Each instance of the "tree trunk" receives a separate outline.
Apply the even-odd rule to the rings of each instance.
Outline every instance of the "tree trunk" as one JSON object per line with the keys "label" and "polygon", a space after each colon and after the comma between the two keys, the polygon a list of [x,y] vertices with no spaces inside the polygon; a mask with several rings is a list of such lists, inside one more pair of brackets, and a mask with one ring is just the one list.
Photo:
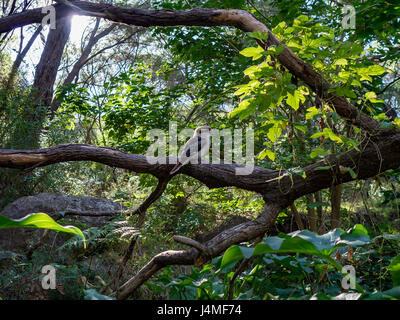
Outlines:
{"label": "tree trunk", "polygon": [[290,206],[292,213],[295,219],[299,230],[304,230],[304,226],[299,213],[294,203],[294,201]]}
{"label": "tree trunk", "polygon": [[64,49],[70,34],[71,24],[70,17],[68,16],[56,20],[56,29],[50,29],[48,37],[39,62],[36,69],[32,91],[32,105],[27,105],[22,115],[23,123],[15,129],[13,134],[9,143],[15,148],[26,149],[38,148],[40,144],[40,135],[44,121],[53,97],[53,89],[59,67]]}
{"label": "tree trunk", "polygon": [[307,203],[307,214],[309,225],[309,230],[313,232],[317,232],[317,221],[315,213],[315,209],[313,207],[309,207],[310,204],[314,202],[313,195],[311,194],[309,194],[305,196]]}
{"label": "tree trunk", "polygon": [[332,187],[331,188],[331,229],[339,228],[340,224],[340,218],[341,198],[343,188],[343,184],[340,184]]}
{"label": "tree trunk", "polygon": [[[317,217],[318,233],[321,234],[325,233],[325,227],[323,221],[323,210],[322,206],[318,206],[317,209]],[[322,192],[320,191],[318,191],[314,193],[315,201],[318,202],[322,202]]]}
{"label": "tree trunk", "polygon": [[[62,85],[67,86],[71,84],[74,80],[74,79],[78,77],[80,71],[85,64],[88,60],[89,56],[93,49],[100,39],[104,37],[110,33],[114,29],[116,25],[114,24],[104,30],[97,35],[95,34],[98,30],[100,20],[101,19],[97,18],[95,27],[94,28],[87,44],[83,50],[81,55],[72,68],[65,79]],[[59,102],[54,98],[51,104],[51,117],[53,117],[59,106]]]}

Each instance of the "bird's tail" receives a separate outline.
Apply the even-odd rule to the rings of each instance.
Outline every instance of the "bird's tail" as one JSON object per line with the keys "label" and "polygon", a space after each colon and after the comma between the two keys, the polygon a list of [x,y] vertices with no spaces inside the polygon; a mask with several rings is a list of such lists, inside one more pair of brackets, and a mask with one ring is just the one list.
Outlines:
{"label": "bird's tail", "polygon": [[182,166],[182,165],[179,161],[170,172],[170,176],[171,175],[177,172]]}

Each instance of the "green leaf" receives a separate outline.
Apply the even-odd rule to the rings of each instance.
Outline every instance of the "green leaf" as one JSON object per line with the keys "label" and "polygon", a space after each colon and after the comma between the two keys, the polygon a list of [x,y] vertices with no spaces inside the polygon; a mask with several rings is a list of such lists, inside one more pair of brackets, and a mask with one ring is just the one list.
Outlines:
{"label": "green leaf", "polygon": [[400,300],[400,286],[396,286],[398,287],[395,287],[386,291],[373,294],[365,298],[365,300]]}
{"label": "green leaf", "polygon": [[321,156],[323,157],[328,155],[329,153],[329,152],[323,149],[318,147],[318,148],[313,149],[311,153],[310,152],[310,157],[313,158],[318,157],[316,156]]}
{"label": "green leaf", "polygon": [[[221,269],[244,258],[271,253],[299,253],[313,255],[326,259],[329,262],[335,264],[330,255],[341,246],[351,245],[355,247],[371,242],[366,230],[362,225],[356,225],[346,232],[339,228],[322,235],[316,234],[308,230],[303,230],[277,236],[268,237],[264,238],[262,242],[256,245],[254,249],[236,245],[229,248],[224,255],[221,264]],[[339,267],[336,263],[335,268]]]}
{"label": "green leaf", "polygon": [[296,90],[295,90],[293,94],[292,94],[289,92],[288,92],[286,101],[288,105],[292,107],[293,109],[297,110],[299,107],[300,102],[304,103],[305,102],[305,98],[303,93],[301,89],[300,88]]}
{"label": "green leaf", "polygon": [[275,161],[276,156],[274,152],[268,149],[265,149],[259,154],[258,159],[263,159],[267,156],[271,161]]}
{"label": "green leaf", "polygon": [[373,65],[366,68],[366,74],[373,76],[381,75],[381,74],[385,73],[386,69],[383,67],[379,65]]}
{"label": "green leaf", "polygon": [[370,242],[370,239],[368,235],[368,232],[365,227],[360,224],[356,224],[353,228],[350,229],[345,233],[341,235],[341,239],[338,243],[350,245],[354,246],[363,245]]}
{"label": "green leaf", "polygon": [[312,19],[305,15],[300,15],[297,19],[302,22],[306,22],[311,20]]}
{"label": "green leaf", "polygon": [[316,115],[320,115],[322,114],[320,110],[315,107],[310,107],[312,108],[308,108],[307,111],[306,116],[306,120],[313,119]]}
{"label": "green leaf", "polygon": [[342,88],[342,91],[345,96],[349,97],[354,99],[357,98],[356,94],[350,89],[352,88],[350,88],[346,86]]}
{"label": "green leaf", "polygon": [[372,99],[376,99],[377,97],[376,93],[372,91],[365,93],[365,95],[366,99],[370,100]]}
{"label": "green leaf", "polygon": [[282,132],[282,129],[280,125],[276,124],[270,128],[267,133],[268,138],[274,143],[280,136]]}
{"label": "green leaf", "polygon": [[324,132],[319,132],[315,133],[312,135],[311,134],[311,138],[318,138],[324,135]]}
{"label": "green leaf", "polygon": [[257,48],[255,47],[251,47],[243,49],[245,50],[240,51],[240,54],[246,57],[252,57],[254,61],[262,57],[263,55],[264,50],[262,47],[258,46]]}
{"label": "green leaf", "polygon": [[86,248],[85,238],[82,232],[79,228],[72,226],[62,226],[55,222],[51,217],[44,213],[34,213],[36,214],[31,214],[24,217],[20,219],[10,219],[0,214],[0,229],[15,228],[21,227],[32,228],[41,228],[64,232],[74,234],[80,236],[82,239],[84,248]]}
{"label": "green leaf", "polygon": [[334,62],[334,65],[347,65],[348,63],[346,59],[342,58],[338,59]]}
{"label": "green leaf", "polygon": [[350,174],[353,179],[356,179],[357,177],[357,175],[352,168],[349,167],[345,169],[347,169],[347,170]]}
{"label": "green leaf", "polygon": [[400,286],[400,255],[397,255],[392,261],[388,267],[386,268],[391,272],[393,284],[395,286]]}
{"label": "green leaf", "polygon": [[[251,77],[249,78],[253,78],[255,72],[258,72],[262,69],[257,65],[253,65],[255,66],[251,66],[244,70],[244,73],[245,75]],[[247,89],[247,92],[250,92],[252,88],[248,85],[245,85],[244,88]],[[238,94],[242,91],[239,91],[240,89],[236,92],[235,91],[235,95],[240,95]]]}
{"label": "green leaf", "polygon": [[239,246],[233,246],[229,248],[228,248],[224,254],[221,262],[220,269],[223,269],[229,265],[240,260],[244,258],[244,256],[241,249],[240,250]]}
{"label": "green leaf", "polygon": [[294,127],[299,130],[303,132],[304,133],[308,132],[307,131],[307,127],[304,125],[298,124],[294,124]]}
{"label": "green leaf", "polygon": [[265,40],[267,39],[269,35],[268,32],[264,32],[256,31],[257,32],[253,32],[249,33],[250,36],[260,40]]}
{"label": "green leaf", "polygon": [[313,170],[317,171],[323,171],[332,169],[332,167],[330,166],[320,166],[322,167],[318,167]]}
{"label": "green leaf", "polygon": [[324,128],[323,133],[324,131],[325,137],[326,137],[335,142],[342,143],[342,139],[333,132],[332,129],[328,128]]}
{"label": "green leaf", "polygon": [[256,106],[253,101],[255,100],[251,99],[244,99],[246,100],[242,100],[239,104],[239,107],[231,111],[228,116],[230,118],[238,117],[243,120],[255,112],[256,108]]}

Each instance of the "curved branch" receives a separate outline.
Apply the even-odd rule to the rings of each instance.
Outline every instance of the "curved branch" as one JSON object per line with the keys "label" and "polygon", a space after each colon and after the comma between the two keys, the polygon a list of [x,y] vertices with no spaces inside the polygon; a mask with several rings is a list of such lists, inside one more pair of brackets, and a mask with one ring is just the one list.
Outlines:
{"label": "curved branch", "polygon": [[197,249],[193,248],[188,250],[176,251],[165,251],[153,257],[151,261],[142,268],[136,275],[121,286],[117,295],[117,299],[126,299],[139,287],[158,271],[163,268],[169,265],[199,265],[203,264],[211,258],[218,256],[232,245],[251,240],[263,235],[267,231],[269,227],[275,220],[278,214],[287,204],[281,203],[279,204],[272,204],[266,205],[263,211],[257,219],[239,225],[224,231],[204,244],[207,249],[209,256],[202,255]]}
{"label": "curved branch", "polygon": [[148,208],[162,195],[166,188],[171,178],[172,177],[169,177],[165,178],[160,178],[156,187],[145,201],[144,201],[134,210],[133,214],[138,214],[139,216],[138,227],[142,226],[145,220],[145,214]]}
{"label": "curved branch", "polygon": [[173,235],[173,240],[182,244],[184,244],[197,249],[198,250],[202,253],[206,255],[209,255],[208,248],[201,243],[195,240],[184,236],[176,235],[174,237]]}

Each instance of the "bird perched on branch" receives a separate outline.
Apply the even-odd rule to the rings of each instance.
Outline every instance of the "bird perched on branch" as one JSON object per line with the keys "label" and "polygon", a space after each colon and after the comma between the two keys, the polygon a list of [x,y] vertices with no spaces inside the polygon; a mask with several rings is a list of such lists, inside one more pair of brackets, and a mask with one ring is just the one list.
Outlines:
{"label": "bird perched on branch", "polygon": [[178,162],[170,172],[171,175],[175,173],[180,170],[180,168],[196,158],[199,160],[207,154],[209,150],[210,146],[210,135],[211,127],[207,126],[202,126],[197,128],[196,128],[193,135],[186,143],[178,158]]}

